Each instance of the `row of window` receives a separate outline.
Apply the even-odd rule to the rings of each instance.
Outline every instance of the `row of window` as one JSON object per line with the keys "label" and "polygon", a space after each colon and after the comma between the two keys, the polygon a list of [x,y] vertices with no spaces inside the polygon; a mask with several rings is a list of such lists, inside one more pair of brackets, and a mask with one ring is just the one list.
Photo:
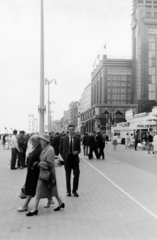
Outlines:
{"label": "row of window", "polygon": [[[107,82],[108,88],[109,86],[118,87],[126,87],[126,82]],[[132,84],[128,83],[127,86],[130,87],[130,85]]]}
{"label": "row of window", "polygon": [[129,75],[107,75],[107,80],[117,80],[126,81],[130,81],[131,80],[131,76]]}
{"label": "row of window", "polygon": [[[146,17],[152,17],[157,18],[157,12],[152,13],[150,12],[146,12]],[[152,14],[153,14],[153,15],[152,16]]]}
{"label": "row of window", "polygon": [[117,101],[108,100],[107,103],[110,104],[126,104],[131,102],[129,101],[125,101],[119,100],[121,101],[115,100]]}
{"label": "row of window", "polygon": [[107,94],[107,100],[111,100],[109,99],[116,100],[123,100],[127,99],[130,100],[131,96],[129,95],[126,96],[125,94]]}
{"label": "row of window", "polygon": [[[110,92],[115,93],[126,93],[126,88],[108,88],[107,91],[108,93],[112,93]],[[129,89],[127,89],[127,93],[130,93],[132,91]]]}

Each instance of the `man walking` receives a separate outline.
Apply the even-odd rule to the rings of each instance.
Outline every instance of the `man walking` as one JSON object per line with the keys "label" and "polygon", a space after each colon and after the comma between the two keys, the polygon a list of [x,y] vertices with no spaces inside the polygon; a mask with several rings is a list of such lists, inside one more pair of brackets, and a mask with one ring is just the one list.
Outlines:
{"label": "man walking", "polygon": [[68,132],[70,133],[66,136],[61,138],[59,149],[59,151],[64,161],[65,165],[66,178],[67,196],[70,197],[71,195],[71,171],[73,170],[74,177],[73,180],[73,188],[72,192],[76,198],[77,197],[79,196],[77,192],[78,188],[79,180],[79,176],[80,172],[79,167],[79,156],[78,156],[80,152],[80,140],[74,133],[74,125],[70,124],[68,127]]}
{"label": "man walking", "polygon": [[99,157],[100,159],[102,155],[102,159],[105,159],[104,152],[105,143],[103,138],[99,130],[97,133],[97,134],[96,138],[98,147],[99,149]]}
{"label": "man walking", "polygon": [[13,133],[13,135],[11,139],[11,147],[12,145],[11,152],[11,169],[13,170],[18,169],[14,166],[16,165],[16,161],[18,154],[20,151],[19,146],[18,148],[17,136],[16,138],[17,134],[17,130],[14,130]]}

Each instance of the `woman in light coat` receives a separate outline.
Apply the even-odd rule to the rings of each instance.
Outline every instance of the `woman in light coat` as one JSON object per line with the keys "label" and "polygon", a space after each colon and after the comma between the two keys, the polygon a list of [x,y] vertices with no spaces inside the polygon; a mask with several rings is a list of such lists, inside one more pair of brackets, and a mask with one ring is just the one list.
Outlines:
{"label": "woman in light coat", "polygon": [[[49,182],[42,180],[41,181],[39,176],[36,192],[36,196],[35,205],[31,212],[27,213],[26,216],[30,216],[37,215],[38,213],[38,206],[41,198],[47,198],[48,200],[47,208],[48,207],[50,206],[52,201],[52,197],[55,196],[59,204],[57,208],[54,209],[54,211],[59,211],[60,209],[65,207],[65,205],[60,198],[58,192],[57,185],[54,186],[54,182],[56,179],[55,169],[54,160],[54,151],[52,147],[51,145],[50,147],[50,142],[49,135],[47,134],[42,134],[40,137],[40,142],[43,149],[40,156],[40,162],[38,165],[40,169],[40,171],[43,169],[50,169],[51,173],[51,177],[52,176]],[[39,175],[40,177],[40,172]]]}

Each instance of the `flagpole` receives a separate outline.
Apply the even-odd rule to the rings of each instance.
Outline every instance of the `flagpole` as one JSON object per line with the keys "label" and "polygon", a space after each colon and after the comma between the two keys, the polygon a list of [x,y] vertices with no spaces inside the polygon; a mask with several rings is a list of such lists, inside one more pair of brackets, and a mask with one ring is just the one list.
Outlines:
{"label": "flagpole", "polygon": [[40,38],[41,36],[40,42],[41,40],[40,45],[40,98],[39,115],[39,134],[44,133],[44,113],[45,109],[44,102],[44,22],[43,18],[44,20],[43,7],[43,0],[41,0],[41,33],[39,34],[41,34]]}

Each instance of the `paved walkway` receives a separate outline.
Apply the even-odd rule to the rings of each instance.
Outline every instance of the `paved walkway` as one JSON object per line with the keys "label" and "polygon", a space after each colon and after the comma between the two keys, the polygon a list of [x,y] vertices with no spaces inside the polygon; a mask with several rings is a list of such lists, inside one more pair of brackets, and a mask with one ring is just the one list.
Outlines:
{"label": "paved walkway", "polygon": [[[92,240],[153,240],[157,240],[157,158],[154,158],[152,154],[149,155],[146,151],[142,151],[126,150],[124,145],[118,145],[117,150],[114,152],[111,144],[107,144],[105,151],[106,156],[106,160],[89,160],[81,154],[80,169],[81,170],[79,192],[79,198],[71,197],[70,199],[66,195],[64,167],[56,167],[57,179],[59,192],[62,199],[65,204],[65,209],[58,212],[52,210],[58,205],[55,199],[55,205],[48,209],[43,208],[47,200],[41,200],[39,208],[39,216],[26,217],[24,213],[19,213],[16,211],[17,207],[21,206],[23,201],[18,196],[20,188],[24,182],[26,174],[26,169],[10,171],[10,150],[5,150],[0,146],[0,233],[0,240],[37,240]],[[29,209],[33,208],[34,198],[30,204]]]}

